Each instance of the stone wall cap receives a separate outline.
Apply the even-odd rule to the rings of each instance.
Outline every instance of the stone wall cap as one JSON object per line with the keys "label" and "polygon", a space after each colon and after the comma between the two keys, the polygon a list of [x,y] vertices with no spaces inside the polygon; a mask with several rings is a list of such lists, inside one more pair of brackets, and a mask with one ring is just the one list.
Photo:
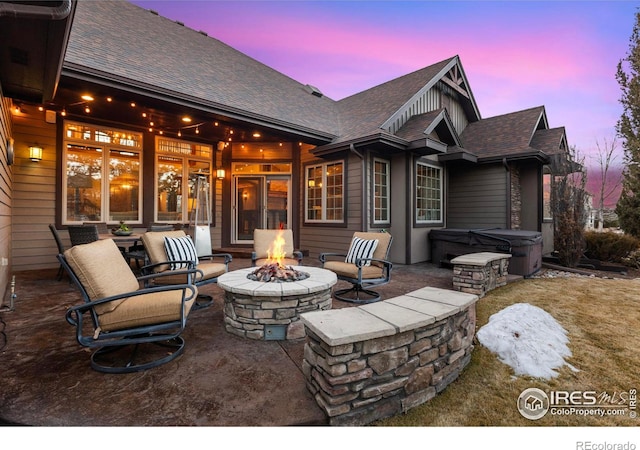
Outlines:
{"label": "stone wall cap", "polygon": [[473,304],[478,301],[479,296],[474,294],[455,291],[447,289],[443,289],[432,287],[425,287],[406,294],[406,296],[415,297],[436,302],[459,307],[463,309]]}
{"label": "stone wall cap", "polygon": [[511,254],[504,253],[482,252],[477,253],[473,253],[459,256],[451,260],[451,263],[455,265],[457,264],[470,265],[484,266],[488,264],[493,261],[512,257]]}
{"label": "stone wall cap", "polygon": [[396,334],[396,328],[389,323],[384,321],[368,312],[360,307],[350,307],[346,308],[311,312],[301,314],[300,319],[310,330],[330,346],[334,346],[352,343]]}
{"label": "stone wall cap", "polygon": [[437,321],[444,319],[453,315],[462,310],[462,308],[433,301],[410,296],[411,295],[403,295],[385,301],[393,304],[413,311],[421,314],[431,316]]}
{"label": "stone wall cap", "polygon": [[456,314],[474,304],[478,299],[478,295],[465,293],[444,289],[427,287],[396,297],[384,301],[353,307],[322,311],[315,311],[301,314],[300,319],[309,329],[326,343],[333,346],[363,341],[391,335],[423,327]]}
{"label": "stone wall cap", "polygon": [[407,308],[389,301],[383,301],[369,304],[358,307],[383,320],[391,324],[395,327],[397,332],[404,332],[432,324],[436,320],[434,316],[419,312],[414,309]]}
{"label": "stone wall cap", "polygon": [[331,288],[337,281],[337,277],[335,273],[331,271],[315,267],[303,266],[293,266],[294,269],[310,273],[311,277],[304,280],[288,282],[264,282],[249,280],[246,276],[256,270],[256,267],[246,268],[225,273],[219,276],[217,284],[224,290],[233,293],[258,297],[288,296],[297,295],[303,295],[322,291]]}

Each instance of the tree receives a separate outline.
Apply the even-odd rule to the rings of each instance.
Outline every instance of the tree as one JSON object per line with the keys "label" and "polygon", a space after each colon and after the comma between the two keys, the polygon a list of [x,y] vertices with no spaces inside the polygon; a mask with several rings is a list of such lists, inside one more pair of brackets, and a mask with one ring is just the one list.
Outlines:
{"label": "tree", "polygon": [[630,40],[629,50],[625,58],[618,62],[616,77],[622,92],[620,102],[623,108],[622,114],[616,125],[616,129],[623,142],[625,168],[623,172],[623,179],[622,192],[616,208],[621,228],[626,232],[636,237],[640,237],[640,13],[636,13],[636,20]]}
{"label": "tree", "polygon": [[566,160],[559,160],[554,170],[554,180],[551,194],[552,208],[554,220],[554,247],[561,265],[568,267],[577,267],[584,253],[586,246],[584,235],[584,229],[586,222],[586,192],[585,188],[586,174],[582,171],[575,171],[579,168],[584,169],[583,159],[578,161],[576,147],[571,147],[567,156]]}
{"label": "tree", "polygon": [[597,231],[602,232],[604,224],[604,203],[616,190],[622,179],[616,179],[609,183],[609,171],[618,158],[617,149],[617,139],[615,136],[610,143],[605,137],[602,146],[599,141],[596,141],[597,153],[596,157],[600,172],[600,183],[598,195],[598,226]]}

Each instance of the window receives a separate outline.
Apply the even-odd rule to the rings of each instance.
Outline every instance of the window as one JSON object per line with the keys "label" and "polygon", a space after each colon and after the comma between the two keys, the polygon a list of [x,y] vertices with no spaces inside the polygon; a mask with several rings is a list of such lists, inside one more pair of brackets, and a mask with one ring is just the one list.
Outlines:
{"label": "window", "polygon": [[204,176],[210,189],[211,160],[213,147],[202,144],[157,137],[156,144],[156,196],[155,221],[169,223],[184,222],[189,219],[189,214],[193,209],[196,194],[195,190],[198,177]]}
{"label": "window", "polygon": [[67,224],[81,223],[85,221],[97,221],[115,223],[122,221],[137,223],[142,222],[140,205],[141,201],[140,183],[141,175],[141,134],[119,130],[102,128],[71,122],[65,122],[64,162],[65,168],[63,176],[63,196],[66,200],[66,206],[63,210],[62,223]]}
{"label": "window", "polygon": [[340,223],[344,222],[344,162],[340,162],[328,163],[306,167],[305,175],[306,195],[305,204],[305,217],[307,222],[311,222]]}
{"label": "window", "polygon": [[418,162],[416,168],[416,223],[423,224],[442,222],[442,172],[441,168]]}
{"label": "window", "polygon": [[389,223],[390,211],[389,199],[390,193],[390,177],[389,173],[390,169],[390,162],[385,160],[374,158],[373,165],[373,174],[372,178],[373,184],[373,224],[384,224]]}

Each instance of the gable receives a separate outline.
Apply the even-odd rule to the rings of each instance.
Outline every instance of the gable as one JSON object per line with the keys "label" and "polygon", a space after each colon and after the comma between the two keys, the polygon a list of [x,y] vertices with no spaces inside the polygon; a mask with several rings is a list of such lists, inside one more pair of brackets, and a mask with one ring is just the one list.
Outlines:
{"label": "gable", "polygon": [[548,128],[544,106],[533,108],[480,120],[470,124],[460,136],[465,149],[478,156],[479,160],[500,160],[504,158],[525,157],[544,158],[544,154],[538,149],[534,148],[531,144],[535,133]]}
{"label": "gable", "polygon": [[461,143],[449,116],[446,109],[441,108],[437,110],[411,117],[395,135],[409,142],[408,149],[413,150],[420,154],[425,155],[437,153],[445,153],[448,146],[460,146]]}
{"label": "gable", "polygon": [[468,87],[468,83],[458,56],[455,56],[441,64],[440,70],[418,90],[383,123],[381,128],[391,133],[396,133],[412,116],[432,111],[441,108],[447,108],[458,133],[462,132],[468,123],[476,121],[480,119],[479,111],[472,93]]}

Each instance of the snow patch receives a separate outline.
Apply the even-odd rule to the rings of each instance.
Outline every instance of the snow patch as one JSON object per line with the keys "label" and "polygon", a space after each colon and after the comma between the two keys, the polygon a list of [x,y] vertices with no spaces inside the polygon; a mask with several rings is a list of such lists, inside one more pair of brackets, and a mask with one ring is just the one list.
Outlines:
{"label": "snow patch", "polygon": [[567,345],[569,341],[566,330],[548,313],[541,308],[525,303],[518,303],[510,306],[494,314],[489,318],[489,322],[477,332],[477,337],[480,343],[498,356],[499,360],[513,368],[516,375],[526,375],[538,378],[550,379],[558,375],[557,370],[566,364],[573,370],[578,371],[564,360],[572,355]]}

